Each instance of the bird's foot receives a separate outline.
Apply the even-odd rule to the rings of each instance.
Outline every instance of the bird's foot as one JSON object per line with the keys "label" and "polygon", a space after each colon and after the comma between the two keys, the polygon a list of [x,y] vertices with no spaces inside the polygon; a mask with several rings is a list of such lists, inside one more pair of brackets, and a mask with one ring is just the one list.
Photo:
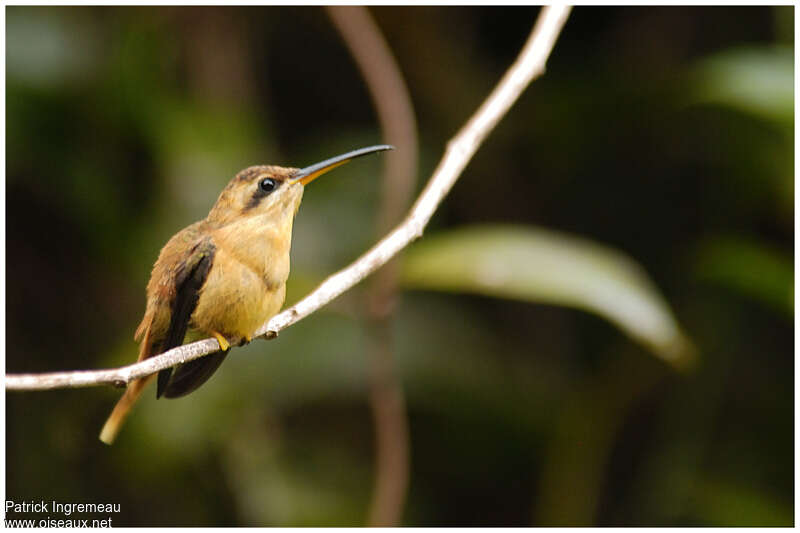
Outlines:
{"label": "bird's foot", "polygon": [[252,338],[250,336],[246,335],[239,340],[238,346],[240,346],[240,347],[250,343],[252,340]]}
{"label": "bird's foot", "polygon": [[219,344],[221,351],[227,351],[230,349],[230,345],[226,338],[218,332],[212,331],[212,335],[215,337]]}

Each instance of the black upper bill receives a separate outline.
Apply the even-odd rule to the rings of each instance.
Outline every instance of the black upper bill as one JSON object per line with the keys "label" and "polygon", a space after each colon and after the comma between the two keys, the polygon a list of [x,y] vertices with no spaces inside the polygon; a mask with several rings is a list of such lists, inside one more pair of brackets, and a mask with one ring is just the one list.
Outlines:
{"label": "black upper bill", "polygon": [[292,177],[291,182],[300,182],[304,186],[323,174],[331,170],[356,158],[373,153],[389,150],[393,150],[395,146],[387,145],[376,145],[351,151],[328,159],[323,161],[301,169]]}

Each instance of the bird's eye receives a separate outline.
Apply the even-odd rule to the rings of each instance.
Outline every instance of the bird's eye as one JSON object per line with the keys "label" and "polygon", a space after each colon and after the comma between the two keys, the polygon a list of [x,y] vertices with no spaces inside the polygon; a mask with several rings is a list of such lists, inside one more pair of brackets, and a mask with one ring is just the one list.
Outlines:
{"label": "bird's eye", "polygon": [[263,178],[259,183],[259,187],[263,192],[268,193],[272,192],[276,188],[277,184],[276,181],[270,178]]}

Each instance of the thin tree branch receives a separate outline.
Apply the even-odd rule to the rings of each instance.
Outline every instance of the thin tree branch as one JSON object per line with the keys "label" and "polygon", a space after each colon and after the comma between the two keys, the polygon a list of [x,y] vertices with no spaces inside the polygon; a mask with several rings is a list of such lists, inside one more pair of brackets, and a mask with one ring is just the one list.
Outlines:
{"label": "thin tree branch", "polygon": [[[351,265],[327,278],[316,290],[295,305],[275,316],[259,329],[256,335],[272,339],[281,331],[319,309],[378,269],[408,244],[421,236],[425,227],[434,213],[482,142],[532,80],[544,72],[545,64],[570,11],[570,6],[557,5],[543,8],[530,37],[519,56],[487,99],[447,146],[444,156],[404,221]],[[221,349],[215,339],[207,339],[178,347],[138,363],[114,369],[89,371],[74,371],[39,374],[12,374],[4,376],[8,390],[43,390],[59,388],[75,388],[109,384],[122,386],[133,380],[208,354]]]}
{"label": "thin tree branch", "polygon": [[[404,391],[396,368],[392,330],[392,316],[397,301],[398,269],[396,256],[371,278],[365,300],[369,363],[369,403],[375,423],[375,478],[367,525],[375,527],[389,527],[398,525],[402,519],[409,478],[409,436]],[[410,204],[416,179],[417,157],[417,141],[416,122],[410,96],[393,55],[368,9],[362,6],[329,6],[327,10],[360,70],[374,103],[385,142],[396,146],[398,150],[388,153],[385,159],[383,189],[376,227],[378,236],[383,235],[400,220]]]}

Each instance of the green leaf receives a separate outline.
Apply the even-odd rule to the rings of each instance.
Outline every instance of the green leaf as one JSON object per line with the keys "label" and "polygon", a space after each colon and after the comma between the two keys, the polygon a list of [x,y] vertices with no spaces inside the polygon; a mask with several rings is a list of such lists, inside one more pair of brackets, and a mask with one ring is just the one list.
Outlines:
{"label": "green leaf", "polygon": [[793,510],[790,504],[781,501],[771,495],[770,491],[749,486],[739,485],[724,481],[708,479],[701,479],[695,486],[695,494],[691,501],[700,517],[709,522],[709,525],[724,527],[791,527],[793,523]]}
{"label": "green leaf", "polygon": [[794,276],[793,259],[791,253],[770,247],[759,242],[739,237],[719,237],[709,241],[701,247],[696,264],[696,270],[700,279],[716,284],[760,302],[786,314],[790,318],[794,316]]}
{"label": "green leaf", "polygon": [[668,362],[677,366],[683,366],[690,362],[693,351],[691,344],[683,334],[664,299],[639,265],[623,254],[610,248],[573,236],[530,226],[471,226],[426,238],[410,248],[404,256],[402,275],[403,284],[408,288],[470,293],[578,308],[604,317]]}
{"label": "green leaf", "polygon": [[775,46],[773,47],[743,48],[727,50],[703,59],[697,66],[695,73],[695,84],[697,101],[724,104],[767,119],[793,125],[794,111],[794,60],[792,46]]}

